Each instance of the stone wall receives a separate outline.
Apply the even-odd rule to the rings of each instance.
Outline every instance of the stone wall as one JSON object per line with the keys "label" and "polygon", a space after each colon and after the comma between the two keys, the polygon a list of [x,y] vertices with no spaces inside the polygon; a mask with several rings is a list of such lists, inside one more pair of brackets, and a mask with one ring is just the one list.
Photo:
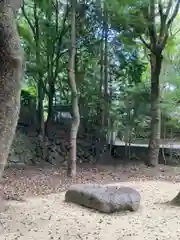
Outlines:
{"label": "stone wall", "polygon": [[26,135],[19,131],[17,131],[14,138],[9,155],[8,160],[8,166],[32,164],[33,160],[35,157],[35,150],[36,146]]}
{"label": "stone wall", "polygon": [[[32,165],[36,164],[40,164],[49,163],[54,165],[58,165],[67,162],[68,155],[69,151],[69,127],[62,124],[55,124],[50,127],[49,139],[45,138],[46,139],[40,139],[35,129],[30,127],[24,126],[19,126],[16,132],[14,139],[9,156],[7,166],[24,166],[28,164]],[[89,162],[93,161],[92,151],[93,147],[92,142],[87,140],[83,138],[78,138],[77,143],[77,162],[81,163],[82,162]]]}
{"label": "stone wall", "polygon": [[[69,134],[69,127],[61,124],[55,124],[50,127],[51,133],[49,139],[39,139],[37,136],[37,132],[33,129],[25,127],[17,130],[14,139],[9,156],[7,166],[24,166],[28,164],[51,163],[49,164],[57,165],[68,162],[67,161],[69,150],[69,140],[68,142]],[[77,163],[92,163],[96,161],[94,153],[97,143],[86,137],[83,135],[78,137],[77,142]],[[125,146],[114,146],[112,150],[112,154],[113,158],[110,157],[110,155],[103,155],[102,163],[105,163],[114,164],[128,161],[125,152]],[[166,164],[176,165],[180,163],[180,149],[175,149],[172,151],[169,149],[165,149],[160,151],[159,162],[163,164],[166,160]],[[130,153],[130,160],[134,162],[145,162],[148,157],[148,147],[139,147],[131,146]]]}

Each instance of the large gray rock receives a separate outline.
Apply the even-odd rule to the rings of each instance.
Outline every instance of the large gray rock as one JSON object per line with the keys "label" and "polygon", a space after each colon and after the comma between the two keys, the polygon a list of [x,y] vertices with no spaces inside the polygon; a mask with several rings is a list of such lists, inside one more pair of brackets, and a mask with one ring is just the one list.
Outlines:
{"label": "large gray rock", "polygon": [[74,203],[90,208],[95,209],[101,212],[108,213],[112,213],[118,211],[126,210],[135,211],[139,208],[141,198],[139,193],[135,190],[131,188],[127,187],[120,187],[109,185],[87,184],[78,184],[70,187],[68,191],[66,192],[65,197],[65,201]]}

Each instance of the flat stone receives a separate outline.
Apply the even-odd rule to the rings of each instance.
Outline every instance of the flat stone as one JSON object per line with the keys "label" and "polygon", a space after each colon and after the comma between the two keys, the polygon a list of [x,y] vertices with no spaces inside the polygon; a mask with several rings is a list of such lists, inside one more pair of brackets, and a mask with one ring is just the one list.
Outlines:
{"label": "flat stone", "polygon": [[124,211],[128,210],[130,211],[134,211],[138,210],[140,203],[141,196],[140,195],[137,191],[129,187],[119,187],[111,185],[88,184],[78,184],[71,186],[65,195],[65,201],[74,203],[90,208],[97,210],[100,212],[109,213],[111,213],[119,211]]}
{"label": "flat stone", "polygon": [[172,200],[171,199],[170,204],[174,205],[175,206],[180,206],[180,192],[179,192],[176,197]]}

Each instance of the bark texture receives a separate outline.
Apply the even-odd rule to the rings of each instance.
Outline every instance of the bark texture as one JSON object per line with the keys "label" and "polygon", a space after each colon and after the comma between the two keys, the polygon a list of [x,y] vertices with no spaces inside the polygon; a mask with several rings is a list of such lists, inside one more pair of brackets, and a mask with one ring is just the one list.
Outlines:
{"label": "bark texture", "polygon": [[155,166],[158,164],[159,154],[160,145],[161,127],[161,119],[160,100],[160,85],[159,80],[161,69],[162,63],[162,59],[163,59],[162,55],[155,55],[151,52],[151,131],[149,143],[149,160],[148,165],[151,166]]}
{"label": "bark texture", "polygon": [[13,139],[19,115],[20,105],[21,82],[23,69],[23,61],[21,45],[19,35],[17,31],[15,18],[14,17],[13,9],[6,4],[0,0],[0,180],[1,180],[7,160],[9,152]]}
{"label": "bark texture", "polygon": [[71,50],[69,64],[69,82],[71,90],[72,100],[72,123],[70,135],[70,149],[68,161],[68,169],[67,173],[69,177],[75,177],[76,175],[76,142],[78,130],[80,122],[79,106],[78,101],[79,98],[76,84],[75,73],[75,66],[76,46],[76,21],[75,23],[76,15],[76,0],[71,0],[72,5],[72,9],[71,28]]}
{"label": "bark texture", "polygon": [[[161,122],[160,115],[161,117],[160,98],[160,86],[159,79],[162,65],[163,55],[163,51],[166,45],[169,35],[169,29],[178,13],[180,4],[180,0],[177,0],[176,3],[171,0],[167,1],[167,4],[160,0],[157,1],[153,0],[149,0],[148,5],[141,10],[143,14],[148,27],[147,26],[147,31],[149,39],[148,43],[141,35],[140,38],[144,44],[150,51],[151,76],[151,132],[149,140],[149,159],[147,165],[151,166],[155,166],[158,164],[158,160],[160,145],[160,136]],[[160,21],[159,28],[157,29],[156,19],[157,13],[157,8],[159,13]]]}

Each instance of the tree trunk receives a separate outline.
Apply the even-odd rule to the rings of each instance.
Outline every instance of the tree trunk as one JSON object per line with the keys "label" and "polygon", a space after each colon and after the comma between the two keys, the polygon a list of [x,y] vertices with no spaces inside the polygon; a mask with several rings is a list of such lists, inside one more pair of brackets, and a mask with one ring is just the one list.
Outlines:
{"label": "tree trunk", "polygon": [[102,138],[101,139],[102,144],[100,145],[103,147],[101,157],[104,158],[108,157],[108,147],[107,143],[108,137],[108,129],[109,109],[109,105],[108,84],[108,30],[109,32],[108,25],[108,15],[107,10],[104,3],[104,28],[103,26],[104,30],[104,90],[103,95],[104,101],[103,114]]}
{"label": "tree trunk", "polygon": [[75,73],[75,65],[76,45],[76,21],[75,23],[76,17],[76,0],[71,0],[72,6],[71,28],[71,50],[69,62],[69,82],[71,90],[72,102],[72,123],[70,135],[70,149],[68,161],[68,166],[67,175],[70,177],[76,177],[76,142],[78,130],[80,122],[80,118],[78,100],[78,93],[76,84]]}
{"label": "tree trunk", "polygon": [[[109,145],[110,143],[109,152],[109,156],[110,158],[112,154],[112,150],[114,143],[115,139],[114,138],[114,124],[112,115],[109,116],[108,130],[108,134],[110,134],[110,138]],[[112,102],[113,88],[113,83],[112,76],[111,78],[110,76],[109,87],[110,100],[109,102],[110,106],[112,106]],[[111,76],[111,72],[110,75]],[[108,137],[109,139],[109,136]]]}
{"label": "tree trunk", "polygon": [[[98,162],[100,160],[101,156],[103,142],[102,140],[104,125],[104,112],[102,100],[103,100],[103,93],[102,88],[103,90],[104,74],[104,29],[104,21],[102,21],[102,30],[100,48],[100,73],[99,90],[99,99],[97,103],[97,113],[96,120],[97,124],[96,129],[96,162]],[[102,13],[103,15],[103,12]]]}
{"label": "tree trunk", "polygon": [[16,27],[16,23],[12,9],[8,7],[4,3],[0,2],[0,180],[1,180],[7,160],[9,152],[14,136],[19,115],[20,107],[20,102],[21,84],[23,68],[23,59],[20,38]]}
{"label": "tree trunk", "polygon": [[38,131],[39,135],[44,136],[44,116],[43,101],[44,97],[43,88],[39,80],[38,85]]}
{"label": "tree trunk", "polygon": [[53,101],[55,93],[54,85],[51,87],[50,87],[48,95],[48,113],[47,120],[45,126],[45,131],[47,136],[50,134],[48,134],[49,132],[49,128],[51,123],[53,119]]}
{"label": "tree trunk", "polygon": [[101,50],[100,55],[101,59],[100,64],[101,62],[100,75],[100,84],[99,93],[100,99],[98,104],[97,119],[99,119],[98,134],[98,140],[97,138],[98,143],[96,149],[96,161],[99,161],[103,156],[104,152],[108,151],[107,150],[108,129],[108,109],[109,105],[108,90],[108,29],[108,16],[107,11],[104,4],[102,8],[102,13],[104,17],[104,19],[102,22],[102,27],[101,46]]}
{"label": "tree trunk", "polygon": [[163,56],[159,54],[159,56],[157,53],[156,57],[152,52],[151,55],[151,103],[151,131],[149,143],[149,157],[147,165],[150,166],[156,166],[159,164],[158,163],[160,144],[161,123],[160,98],[160,85],[159,80],[161,69]]}
{"label": "tree trunk", "polygon": [[[167,5],[162,2],[164,1],[158,1],[158,5],[155,0],[151,0],[148,4],[143,10],[142,12],[148,24],[147,32],[149,36],[149,42],[146,42],[144,38],[141,35],[140,38],[143,43],[150,51],[151,76],[151,133],[149,141],[149,157],[147,165],[151,166],[155,166],[158,164],[160,137],[161,128],[160,127],[161,123],[160,102],[160,87],[159,80],[163,58],[162,53],[166,45],[169,35],[169,30],[173,22],[179,11],[180,4],[180,0],[175,3],[173,1],[169,0]],[[156,22],[157,12],[159,13],[159,17],[160,21],[157,29]]]}
{"label": "tree trunk", "polygon": [[[39,78],[37,82],[38,100],[38,129],[39,137],[42,138],[44,137],[44,111],[43,104],[44,96],[43,81],[42,76],[40,68],[38,71],[37,77]],[[38,3],[34,2],[34,10],[35,28],[35,34],[34,39],[35,37],[36,51],[36,63],[38,67],[42,66],[41,65],[40,54],[40,35],[39,22],[37,8],[37,4]]]}
{"label": "tree trunk", "polygon": [[105,135],[107,135],[108,121],[108,110],[109,106],[108,89],[108,20],[107,11],[105,7],[104,8],[104,16],[105,20],[104,25],[104,57],[104,106],[104,119]]}

